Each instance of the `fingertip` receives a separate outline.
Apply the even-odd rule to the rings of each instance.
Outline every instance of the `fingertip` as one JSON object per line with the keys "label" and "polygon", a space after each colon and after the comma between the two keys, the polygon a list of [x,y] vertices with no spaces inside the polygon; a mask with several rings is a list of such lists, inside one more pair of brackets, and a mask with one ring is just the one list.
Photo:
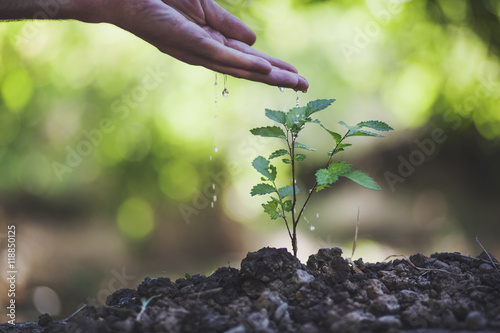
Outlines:
{"label": "fingertip", "polygon": [[309,84],[307,80],[303,77],[299,75],[299,82],[298,82],[296,90],[299,90],[305,93],[306,93],[309,87]]}

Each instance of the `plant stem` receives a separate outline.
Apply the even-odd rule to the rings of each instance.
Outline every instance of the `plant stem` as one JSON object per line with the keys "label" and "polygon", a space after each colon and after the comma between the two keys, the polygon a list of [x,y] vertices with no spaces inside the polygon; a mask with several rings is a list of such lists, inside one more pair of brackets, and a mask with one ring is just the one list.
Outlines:
{"label": "plant stem", "polygon": [[296,229],[299,219],[295,220],[295,208],[297,200],[297,195],[295,185],[296,181],[295,166],[295,141],[297,136],[293,132],[292,134],[291,157],[292,179],[292,189],[293,193],[292,210],[291,210],[293,226],[292,236],[292,246],[295,258],[297,255],[297,250],[298,252],[297,243]]}
{"label": "plant stem", "polygon": [[[309,200],[316,188],[318,184],[317,185],[317,181],[316,180],[308,195],[301,209],[297,218],[297,224],[299,220],[304,211],[307,204]],[[346,137],[349,132],[347,132],[335,146],[333,149],[331,154],[324,168],[328,168],[328,167],[330,164],[333,156],[335,152],[338,147]]]}

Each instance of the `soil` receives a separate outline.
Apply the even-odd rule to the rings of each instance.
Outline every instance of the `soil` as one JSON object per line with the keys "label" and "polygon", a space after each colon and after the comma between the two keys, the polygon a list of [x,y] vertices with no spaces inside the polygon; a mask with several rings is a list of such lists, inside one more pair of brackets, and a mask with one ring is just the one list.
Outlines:
{"label": "soil", "polygon": [[[56,333],[119,332],[129,333],[142,332],[215,332],[234,333],[257,332],[265,333],[280,332],[427,332],[500,332],[500,274],[498,262],[484,252],[476,258],[465,256],[458,253],[437,253],[428,257],[418,254],[402,259],[372,264],[355,261],[355,268],[341,256],[342,250],[338,248],[322,249],[316,254],[310,256],[306,265],[301,263],[285,249],[264,248],[249,254],[241,263],[241,270],[224,266],[208,276],[196,275],[172,281],[168,278],[147,278],[135,289],[120,289],[109,296],[104,307],[87,307],[68,319],[55,321],[48,315],[42,315],[38,322],[19,323],[14,326],[7,324],[0,324],[0,332],[52,332]],[[151,299],[141,315],[141,300]]]}

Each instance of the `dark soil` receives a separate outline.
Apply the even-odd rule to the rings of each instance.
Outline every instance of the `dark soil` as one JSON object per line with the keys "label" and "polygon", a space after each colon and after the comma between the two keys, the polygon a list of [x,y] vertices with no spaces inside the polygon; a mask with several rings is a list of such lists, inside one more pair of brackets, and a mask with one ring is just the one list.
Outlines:
{"label": "dark soil", "polygon": [[[217,332],[234,333],[257,332],[265,333],[278,332],[449,332],[500,332],[500,274],[497,261],[484,253],[474,258],[455,253],[437,253],[428,258],[421,254],[413,255],[408,259],[372,264],[364,263],[360,260],[355,262],[358,272],[341,256],[340,248],[322,249],[315,255],[311,255],[305,266],[284,249],[265,248],[249,254],[242,262],[240,270],[227,267],[220,268],[208,277],[198,274],[186,279],[182,278],[173,282],[168,278],[146,279],[135,289],[120,289],[109,296],[105,307],[87,307],[68,320],[56,321],[44,314],[38,322],[19,323],[15,326],[0,324],[0,332],[126,332]],[[148,299],[161,294],[151,300],[141,315],[141,299]]]}

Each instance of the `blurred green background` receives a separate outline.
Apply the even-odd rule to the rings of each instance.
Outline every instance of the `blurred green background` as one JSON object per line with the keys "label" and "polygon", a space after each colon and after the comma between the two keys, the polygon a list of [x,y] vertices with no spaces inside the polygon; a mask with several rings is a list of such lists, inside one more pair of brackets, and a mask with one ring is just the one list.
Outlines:
{"label": "blurred green background", "polygon": [[[277,140],[252,137],[249,129],[269,123],[263,109],[287,110],[295,105],[296,92],[228,77],[229,97],[222,98],[223,78],[208,70],[180,63],[128,33],[110,25],[63,22],[0,22],[0,234],[6,235],[8,225],[16,224],[18,264],[17,320],[36,320],[43,311],[61,317],[69,316],[81,303],[102,304],[109,293],[121,287],[134,288],[145,276],[180,278],[186,273],[208,274],[220,266],[237,266],[246,253],[267,246],[291,248],[285,228],[281,221],[270,221],[261,211],[262,197],[249,197],[250,188],[261,178],[249,165],[254,158],[277,149]],[[309,93],[298,95],[302,105],[319,97],[338,100],[318,117],[332,130],[342,131],[339,119],[351,124],[372,119],[386,121],[396,129],[383,139],[353,138],[354,148],[338,156],[376,179],[384,191],[369,191],[347,181],[314,196],[299,230],[299,256],[302,261],[322,247],[340,246],[350,256],[358,206],[360,211],[360,230],[355,258],[363,257],[365,261],[382,261],[387,255],[455,251],[476,256],[481,250],[476,235],[486,249],[500,257],[500,153],[500,32],[499,28],[500,0],[382,1],[227,0],[218,2],[258,32],[256,48],[294,64],[310,83]],[[323,165],[330,142],[328,136],[312,128],[300,141],[317,148],[300,167],[299,188],[310,188],[316,166]],[[6,244],[3,236],[0,245],[2,275],[6,272]],[[4,305],[8,294],[1,292],[0,299]],[[6,281],[2,278],[0,290],[6,290]]]}

